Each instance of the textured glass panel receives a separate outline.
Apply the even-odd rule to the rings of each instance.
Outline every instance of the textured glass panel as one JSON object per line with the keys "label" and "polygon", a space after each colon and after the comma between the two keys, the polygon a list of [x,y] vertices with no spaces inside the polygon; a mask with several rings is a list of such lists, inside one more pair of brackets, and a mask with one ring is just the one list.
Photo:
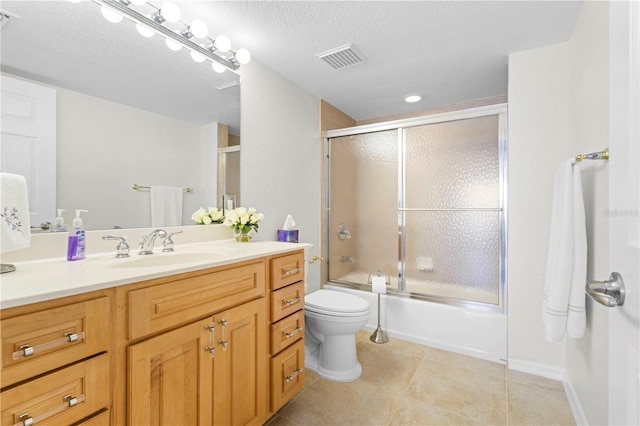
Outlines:
{"label": "textured glass panel", "polygon": [[498,116],[491,116],[447,122],[410,128],[406,129],[406,172],[405,207],[410,208],[499,208],[499,169]]}
{"label": "textured glass panel", "polygon": [[[343,137],[332,139],[330,143],[330,166],[329,279],[366,283],[368,273],[374,273],[379,270],[392,276],[398,276],[398,153],[397,130]],[[344,231],[341,235],[339,229]]]}
{"label": "textured glass panel", "polygon": [[480,211],[418,212],[406,212],[406,229],[405,238],[406,260],[405,265],[406,291],[472,301],[495,304],[499,304],[500,260],[500,212],[488,211]]}

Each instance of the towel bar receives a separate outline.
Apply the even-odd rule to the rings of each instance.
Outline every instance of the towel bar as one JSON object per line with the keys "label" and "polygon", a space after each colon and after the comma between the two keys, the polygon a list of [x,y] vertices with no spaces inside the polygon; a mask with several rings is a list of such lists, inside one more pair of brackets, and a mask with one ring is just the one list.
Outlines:
{"label": "towel bar", "polygon": [[[148,190],[152,188],[149,186],[144,186],[136,184],[132,184],[132,189],[137,190]],[[186,193],[191,193],[194,191],[193,188],[187,187],[182,190]]]}
{"label": "towel bar", "polygon": [[575,157],[575,162],[580,162],[586,159],[593,160],[603,160],[608,161],[609,159],[609,152],[608,148],[606,148],[602,151],[588,154],[580,154]]}

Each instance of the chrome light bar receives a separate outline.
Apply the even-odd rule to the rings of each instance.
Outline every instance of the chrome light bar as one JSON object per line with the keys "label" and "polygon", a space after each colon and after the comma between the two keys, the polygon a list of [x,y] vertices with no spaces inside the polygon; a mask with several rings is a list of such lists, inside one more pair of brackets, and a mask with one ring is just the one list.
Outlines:
{"label": "chrome light bar", "polygon": [[91,0],[95,3],[113,10],[121,14],[132,22],[145,26],[157,33],[180,44],[187,49],[197,53],[212,61],[214,61],[234,71],[238,69],[241,65],[234,59],[228,59],[216,54],[212,48],[206,48],[194,42],[169,28],[162,25],[153,19],[149,18],[130,7],[128,1],[126,4],[119,0]]}

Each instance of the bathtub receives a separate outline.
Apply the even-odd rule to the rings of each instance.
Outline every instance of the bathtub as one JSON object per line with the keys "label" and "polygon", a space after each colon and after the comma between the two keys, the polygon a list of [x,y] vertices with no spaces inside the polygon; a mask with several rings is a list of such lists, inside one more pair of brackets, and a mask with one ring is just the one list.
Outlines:
{"label": "bathtub", "polygon": [[[380,323],[383,330],[390,336],[440,349],[463,354],[499,363],[506,364],[507,354],[507,319],[506,314],[487,312],[391,295],[382,295]],[[328,283],[322,288],[350,293],[361,297],[370,303],[371,313],[365,329],[375,331],[378,321],[377,302],[377,295],[373,293],[334,285]]]}

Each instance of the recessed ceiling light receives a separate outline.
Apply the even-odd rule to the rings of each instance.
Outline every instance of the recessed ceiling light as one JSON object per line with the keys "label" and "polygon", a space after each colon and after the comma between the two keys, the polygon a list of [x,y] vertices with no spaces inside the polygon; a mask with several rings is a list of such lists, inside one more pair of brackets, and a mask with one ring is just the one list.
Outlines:
{"label": "recessed ceiling light", "polygon": [[405,102],[409,103],[413,103],[417,102],[421,100],[421,96],[419,95],[409,95],[404,98]]}

